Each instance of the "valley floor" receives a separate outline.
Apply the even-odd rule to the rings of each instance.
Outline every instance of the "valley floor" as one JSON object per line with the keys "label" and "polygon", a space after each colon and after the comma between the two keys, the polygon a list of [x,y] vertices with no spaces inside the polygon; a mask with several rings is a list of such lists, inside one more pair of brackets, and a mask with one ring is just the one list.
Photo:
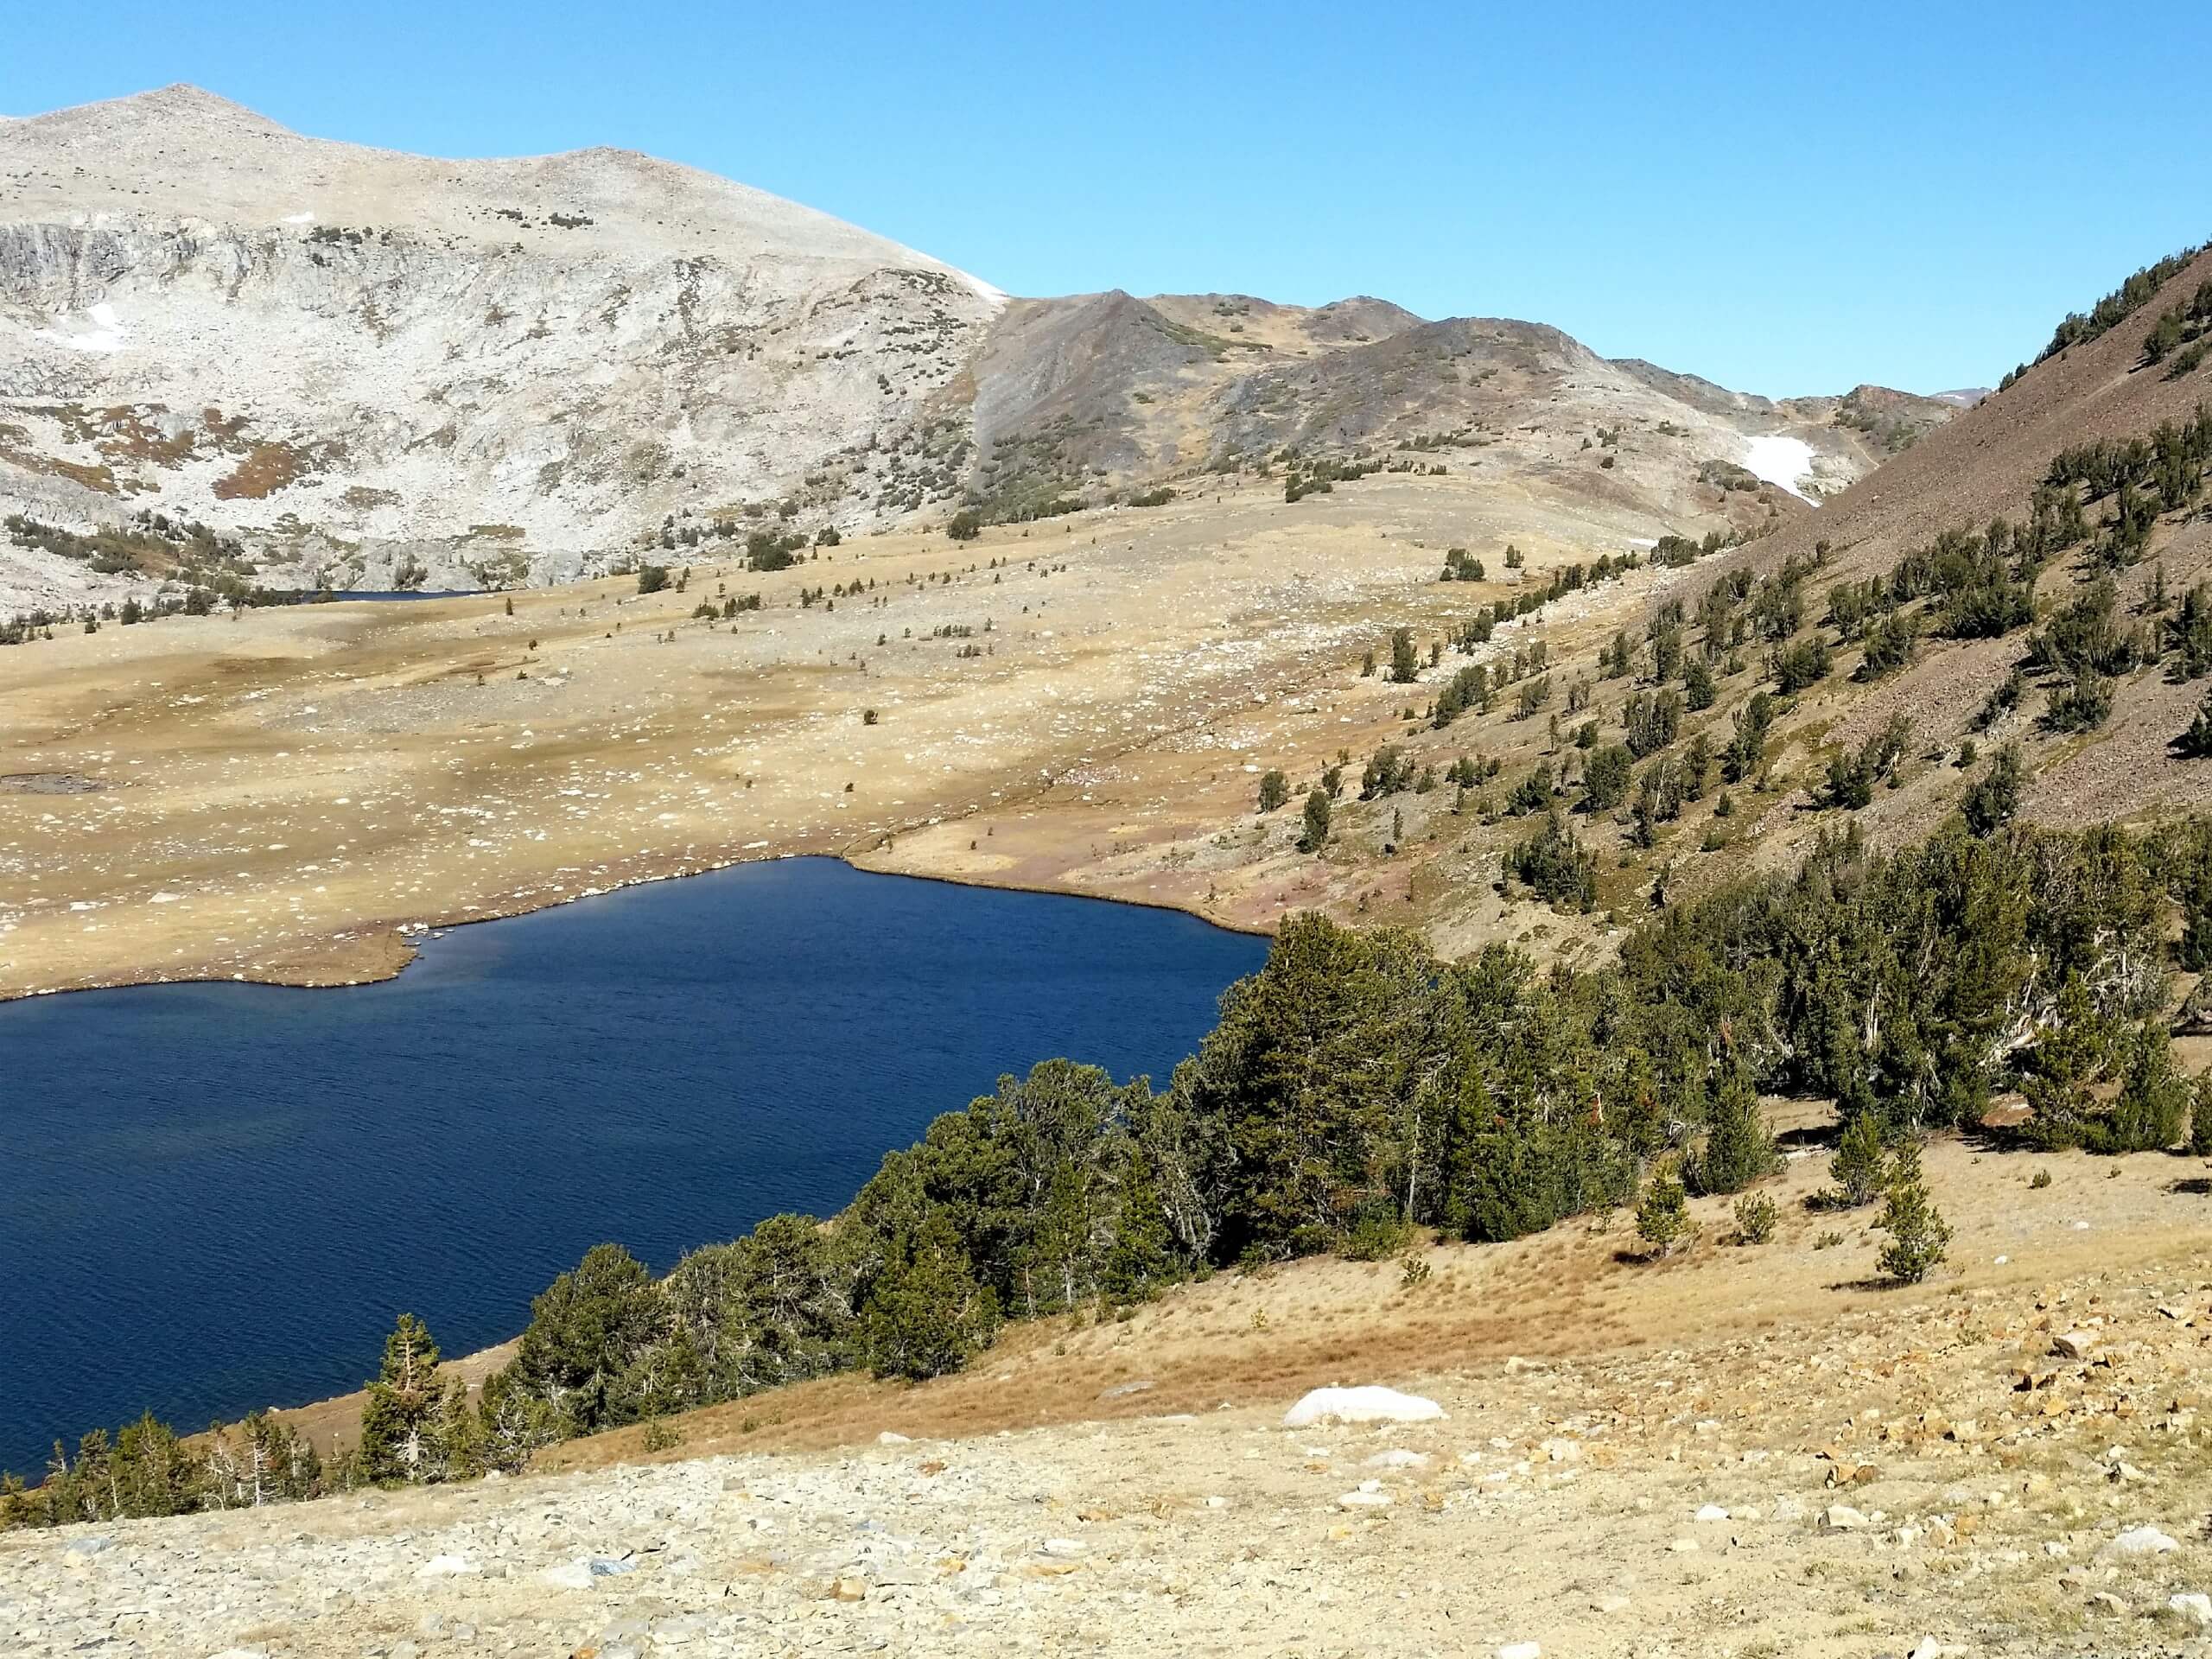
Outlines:
{"label": "valley floor", "polygon": [[[1393,625],[1439,639],[1492,601],[1567,563],[1628,551],[1644,524],[1635,512],[1507,480],[1382,475],[1289,506],[1276,486],[1246,485],[1168,505],[988,531],[970,543],[912,532],[851,542],[792,570],[761,575],[697,549],[686,587],[641,598],[632,578],[444,601],[327,605],[104,628],[0,651],[0,996],[163,979],[232,977],[304,984],[348,983],[397,971],[423,929],[517,912],[631,882],[795,852],[839,853],[874,868],[1173,905],[1236,925],[1269,929],[1287,909],[1319,906],[1368,919],[1420,919],[1459,945],[1505,919],[1443,791],[1395,798],[1418,854],[1386,861],[1394,803],[1353,804],[1361,761],[1465,658],[1447,658],[1414,686],[1359,675],[1365,651],[1387,658]],[[1302,789],[1342,750],[1351,780],[1330,859],[1298,855],[1298,803],[1262,821],[1252,811],[1261,773],[1281,766]],[[1567,630],[1599,637],[1673,573],[1651,572],[1552,607],[1542,625],[1557,653]],[[1529,553],[1514,582],[1438,582],[1446,544],[1495,548],[1510,535]],[[764,608],[724,620],[694,617],[697,607],[758,592]],[[800,592],[872,582],[875,589],[801,606]],[[1501,630],[1493,653],[1534,635],[1528,622]],[[1541,744],[1541,720],[1511,741]]]}
{"label": "valley floor", "polygon": [[[791,1653],[1484,1655],[1532,1641],[1548,1656],[2147,1653],[2184,1649],[2212,1616],[2187,1598],[2212,1592],[2212,1462],[2204,1455],[2212,1335],[2202,1167],[2172,1156],[2024,1158],[1945,1141],[1929,1147],[1930,1182],[1960,1231],[1951,1267],[1911,1290],[1872,1287],[1871,1214],[1808,1211],[1821,1160],[1803,1157],[1771,1186],[1786,1218],[1767,1247],[1727,1244],[1724,1205],[1700,1204],[1700,1242],[1668,1263],[1634,1262],[1626,1225],[1572,1224],[1511,1246],[1434,1248],[1427,1281],[1405,1285],[1398,1263],[1315,1262],[1187,1287],[1123,1321],[1018,1328],[968,1373],[908,1390],[842,1378],[678,1419],[683,1445],[641,1462],[635,1429],[556,1449],[565,1472],[267,1510],[0,1537],[0,1632],[18,1653],[336,1655]],[[1433,1396],[1443,1421],[1284,1430],[1281,1417],[1306,1386],[1382,1382]]]}

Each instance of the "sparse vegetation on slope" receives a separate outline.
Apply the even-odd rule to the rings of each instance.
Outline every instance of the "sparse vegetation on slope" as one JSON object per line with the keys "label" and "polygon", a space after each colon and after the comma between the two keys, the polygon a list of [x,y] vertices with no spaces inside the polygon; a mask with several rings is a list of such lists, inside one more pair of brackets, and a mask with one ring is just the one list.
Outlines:
{"label": "sparse vegetation on slope", "polygon": [[2204,244],[2181,250],[2133,273],[2119,288],[2101,298],[2088,314],[2072,313],[2063,319],[2037,360],[2041,362],[2075,346],[2093,341],[2133,316],[2154,297],[2158,291],[2212,245]]}

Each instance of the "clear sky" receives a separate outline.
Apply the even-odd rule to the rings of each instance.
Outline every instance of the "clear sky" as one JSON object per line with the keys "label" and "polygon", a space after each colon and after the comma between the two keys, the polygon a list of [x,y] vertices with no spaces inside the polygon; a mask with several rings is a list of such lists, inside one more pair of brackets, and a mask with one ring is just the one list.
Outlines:
{"label": "clear sky", "polygon": [[0,111],[18,115],[188,79],[305,132],[436,155],[512,155],[605,143],[644,150],[738,178],[921,249],[1018,294],[1233,290],[1307,304],[1370,292],[1430,316],[1498,314],[1555,323],[1608,355],[1637,356],[1769,395],[1840,391],[1862,379],[1926,391],[1993,381],[2135,266],[2212,234],[2203,163],[2212,153],[2212,6],[2204,0],[2136,0],[2120,25],[2096,7],[2044,3],[1620,4],[1159,5],[854,4],[384,0],[359,7],[249,1],[16,4],[0,8]]}

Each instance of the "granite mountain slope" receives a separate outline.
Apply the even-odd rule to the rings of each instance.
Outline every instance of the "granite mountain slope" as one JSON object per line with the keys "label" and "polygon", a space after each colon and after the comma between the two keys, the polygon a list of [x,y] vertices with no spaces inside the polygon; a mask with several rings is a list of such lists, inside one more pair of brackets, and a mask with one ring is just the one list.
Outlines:
{"label": "granite mountain slope", "polygon": [[[1646,516],[1652,531],[1761,525],[1794,504],[1755,474],[1810,496],[1842,486],[1953,408],[1895,392],[1773,404],[1634,363],[1608,363],[1556,330],[1508,321],[1426,321],[1370,297],[1309,308],[1227,295],[1017,300],[939,261],[794,204],[698,171],[614,149],[511,160],[430,159],[303,137],[198,88],[175,87],[0,124],[0,507],[64,533],[0,545],[0,582],[17,602],[65,605],[202,563],[177,526],[202,524],[230,567],[270,585],[494,587],[563,579],[721,534],[869,530],[974,504],[988,517],[1018,518],[1265,463],[1284,448],[1319,455],[1397,453],[1511,480],[1538,472]],[[70,541],[136,525],[131,547]]]}

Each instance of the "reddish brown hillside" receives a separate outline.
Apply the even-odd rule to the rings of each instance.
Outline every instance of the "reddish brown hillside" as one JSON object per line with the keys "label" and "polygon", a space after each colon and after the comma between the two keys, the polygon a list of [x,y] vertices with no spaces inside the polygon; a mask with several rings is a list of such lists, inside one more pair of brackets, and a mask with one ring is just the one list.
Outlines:
{"label": "reddish brown hillside", "polygon": [[2101,438],[2121,439],[2147,434],[2162,420],[2184,418],[2202,402],[2212,402],[2212,365],[2169,380],[2170,364],[2145,367],[2143,341],[2158,314],[2184,302],[2212,276],[2212,251],[2207,251],[2167,284],[2152,302],[2104,335],[2034,365],[2016,383],[1962,413],[1831,501],[1819,515],[1805,518],[1748,551],[1759,569],[1794,554],[1808,558],[1817,540],[1827,539],[1838,552],[1839,577],[1888,569],[1899,553],[1955,524],[1980,524],[1999,514],[2019,517],[2053,456],[2063,449]]}
{"label": "reddish brown hillside", "polygon": [[[1911,719],[1914,759],[1859,816],[1877,837],[1890,843],[1924,831],[1955,805],[2000,744],[2017,740],[2031,773],[2022,814],[2051,823],[2139,817],[2212,804],[2212,760],[2183,759],[2171,749],[2208,690],[2169,652],[2112,681],[2112,713],[2100,725],[2060,731],[2045,716],[2064,686],[2051,675],[2030,673],[2030,690],[2014,709],[1987,720],[1987,700],[2018,667],[2032,668],[2026,626],[1989,639],[1948,639],[1930,601],[1917,611],[1922,632],[1910,665],[1884,678],[1865,679],[1858,643],[1825,613],[1832,586],[1894,572],[1900,559],[1948,531],[1979,531],[1998,517],[2023,521],[2056,454],[2082,444],[2149,437],[2164,422],[2183,423],[2212,398],[2212,363],[2176,372],[2183,359],[2145,363],[2145,339],[2163,311],[2185,307],[2212,276],[2212,252],[2203,253],[2169,281],[2149,302],[2098,338],[2056,354],[1890,461],[1819,512],[1794,518],[1769,537],[1696,572],[1693,594],[1732,569],[1765,575],[1794,562],[1821,562],[1804,582],[1808,618],[1836,648],[1835,674],[1801,696],[1778,730],[1799,741],[1788,811],[1766,814],[1761,852],[1777,859],[1809,823],[1834,815],[1806,813],[1807,794],[1817,796],[1820,756],[1859,746],[1897,713]],[[2117,626],[2163,643],[2176,610],[2152,602],[2160,576],[2173,603],[2212,574],[2212,521],[2202,487],[2189,508],[2161,513],[2140,561],[2114,572]],[[2053,557],[2034,584],[2038,625],[2084,594],[2094,573],[2087,543]],[[2087,504],[2093,540],[2113,508],[2109,499]],[[1976,743],[1978,765],[1956,766],[1961,742]]]}

